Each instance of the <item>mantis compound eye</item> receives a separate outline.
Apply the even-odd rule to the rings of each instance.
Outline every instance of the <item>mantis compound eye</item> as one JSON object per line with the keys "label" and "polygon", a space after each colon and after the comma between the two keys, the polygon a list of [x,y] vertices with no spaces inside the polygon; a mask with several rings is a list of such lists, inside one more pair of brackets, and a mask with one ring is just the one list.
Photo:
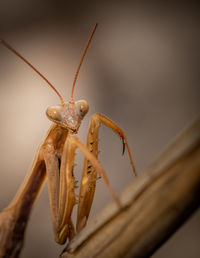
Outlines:
{"label": "mantis compound eye", "polygon": [[47,117],[51,120],[55,121],[59,121],[61,120],[60,111],[57,107],[48,107],[46,111]]}
{"label": "mantis compound eye", "polygon": [[86,114],[88,113],[89,107],[88,103],[84,100],[80,100],[76,102],[77,107],[79,111],[81,119],[83,119]]}

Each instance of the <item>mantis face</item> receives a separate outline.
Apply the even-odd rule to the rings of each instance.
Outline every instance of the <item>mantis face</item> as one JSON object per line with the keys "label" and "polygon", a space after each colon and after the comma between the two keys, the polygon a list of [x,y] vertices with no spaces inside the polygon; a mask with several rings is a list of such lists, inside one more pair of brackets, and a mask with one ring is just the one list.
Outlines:
{"label": "mantis face", "polygon": [[79,100],[74,103],[68,102],[70,103],[65,103],[64,105],[60,105],[49,107],[47,108],[46,113],[47,117],[52,121],[58,124],[62,127],[69,130],[73,134],[77,133],[80,126],[82,120],[85,116],[87,113],[89,109],[89,107],[88,103],[84,100]]}

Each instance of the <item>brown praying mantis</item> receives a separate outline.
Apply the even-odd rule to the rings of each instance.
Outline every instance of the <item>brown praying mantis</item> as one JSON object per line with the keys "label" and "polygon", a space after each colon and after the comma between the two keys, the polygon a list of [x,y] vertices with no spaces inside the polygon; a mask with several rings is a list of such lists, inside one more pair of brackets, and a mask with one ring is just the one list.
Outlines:
{"label": "brown praying mantis", "polygon": [[[47,177],[51,212],[54,234],[56,242],[63,245],[67,239],[71,239],[75,236],[75,232],[79,232],[83,229],[87,222],[94,196],[96,184],[96,181],[99,177],[103,179],[110,193],[120,208],[120,201],[113,190],[103,169],[98,160],[98,134],[101,123],[110,128],[122,138],[123,154],[126,146],[130,161],[134,173],[136,176],[136,171],[126,137],[122,129],[115,123],[103,114],[97,113],[91,117],[86,146],[75,135],[78,131],[82,120],[88,112],[89,106],[85,100],[74,101],[74,90],[80,68],[97,26],[96,24],[91,34],[76,72],[72,88],[70,101],[65,103],[62,97],[55,87],[28,61],[5,41],[1,39],[1,43],[19,57],[44,79],[60,98],[61,104],[56,106],[48,107],[46,113],[47,117],[53,122],[44,140],[39,147],[32,166],[17,194],[7,208],[0,213],[0,257],[17,257],[23,244],[24,233],[34,201],[38,195],[45,180]],[[75,152],[78,147],[81,150],[85,157],[78,200],[76,200],[75,191],[75,180],[73,172]],[[73,206],[78,203],[77,221],[75,230],[71,217]]]}

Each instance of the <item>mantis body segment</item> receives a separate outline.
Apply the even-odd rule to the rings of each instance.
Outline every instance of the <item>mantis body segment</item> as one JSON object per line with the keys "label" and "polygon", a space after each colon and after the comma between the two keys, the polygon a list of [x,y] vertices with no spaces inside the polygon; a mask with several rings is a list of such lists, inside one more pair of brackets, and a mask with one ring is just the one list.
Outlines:
{"label": "mantis body segment", "polygon": [[[23,244],[24,233],[33,204],[46,178],[47,178],[51,212],[54,234],[56,242],[63,245],[67,239],[71,239],[86,225],[93,200],[98,175],[103,179],[110,193],[120,208],[120,203],[118,198],[110,185],[106,174],[98,160],[98,134],[100,126],[102,123],[119,135],[122,140],[123,146],[123,152],[127,148],[131,165],[135,174],[136,172],[129,146],[124,133],[120,127],[107,117],[99,113],[94,114],[90,119],[90,123],[86,147],[75,135],[78,131],[82,121],[88,111],[89,107],[88,103],[84,100],[74,101],[74,88],[82,62],[97,26],[96,24],[89,39],[77,70],[72,88],[71,98],[69,102],[65,103],[61,95],[49,81],[31,64],[5,41],[0,39],[2,44],[12,51],[33,69],[48,83],[60,98],[61,104],[57,106],[49,107],[46,112],[47,116],[53,123],[48,132],[44,140],[40,145],[34,161],[29,173],[17,194],[7,208],[0,213],[0,257],[18,257]],[[77,201],[75,197],[75,180],[73,172],[75,153],[76,148],[80,149],[85,157],[78,201],[78,212],[77,216],[76,231],[71,218],[72,210]]]}

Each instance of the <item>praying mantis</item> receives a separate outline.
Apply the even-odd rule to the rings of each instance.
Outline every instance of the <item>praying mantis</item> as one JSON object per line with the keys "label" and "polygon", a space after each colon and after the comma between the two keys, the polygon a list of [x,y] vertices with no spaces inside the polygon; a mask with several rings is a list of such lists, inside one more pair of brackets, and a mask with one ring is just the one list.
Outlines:
{"label": "praying mantis", "polygon": [[[45,138],[39,147],[32,166],[28,174],[15,197],[8,206],[0,214],[0,257],[18,257],[23,244],[24,235],[26,227],[32,207],[47,177],[52,222],[55,240],[59,244],[64,244],[68,238],[70,241],[74,236],[84,228],[87,222],[95,193],[96,181],[100,178],[102,178],[108,190],[120,209],[120,201],[110,185],[105,172],[98,160],[98,133],[101,124],[104,124],[118,134],[122,140],[124,153],[126,147],[128,151],[131,166],[136,176],[136,171],[132,156],[125,134],[121,128],[109,118],[100,113],[96,113],[91,117],[86,146],[75,135],[78,131],[82,121],[87,113],[89,108],[88,103],[84,100],[74,101],[74,91],[79,72],[88,48],[98,24],[95,24],[84,51],[73,81],[70,102],[65,102],[60,94],[54,86],[28,61],[4,40],[0,39],[1,43],[10,50],[32,68],[35,72],[41,76],[56,93],[60,100],[61,104],[56,106],[48,107],[46,111],[46,115],[53,123],[48,132]],[[76,200],[75,191],[75,178],[73,172],[75,152],[78,147],[85,157],[78,200]],[[71,217],[73,206],[78,203],[76,230],[73,224]]]}

